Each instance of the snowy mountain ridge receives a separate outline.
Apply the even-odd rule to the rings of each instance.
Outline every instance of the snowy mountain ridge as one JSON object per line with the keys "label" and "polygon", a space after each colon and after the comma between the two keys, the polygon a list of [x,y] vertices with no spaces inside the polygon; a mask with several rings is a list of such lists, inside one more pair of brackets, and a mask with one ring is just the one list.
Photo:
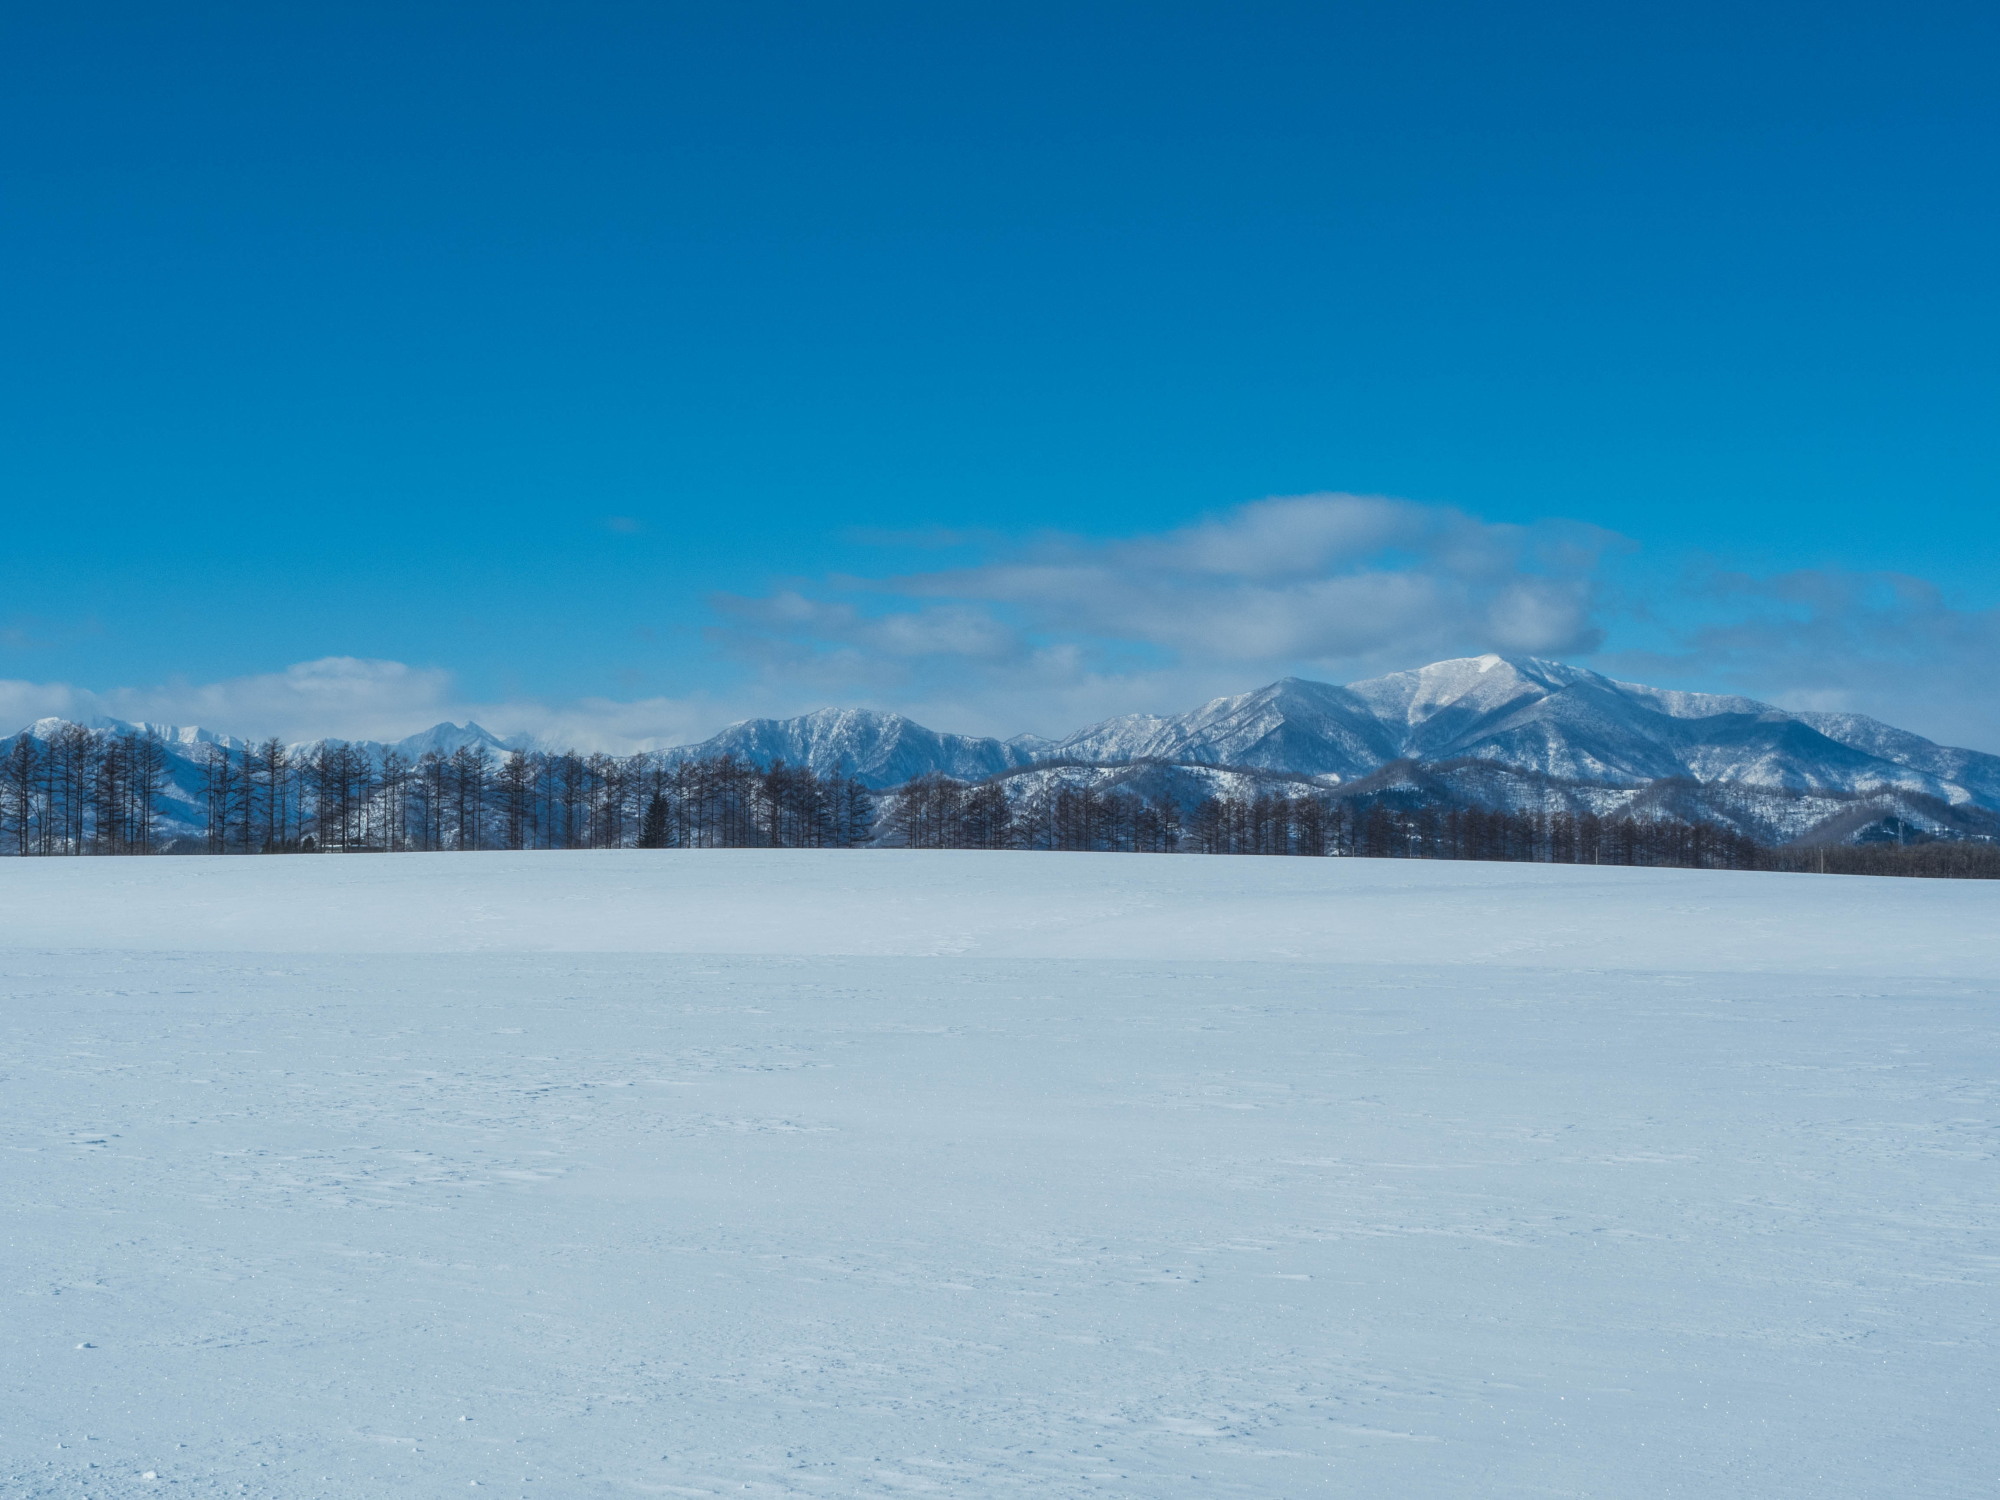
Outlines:
{"label": "snowy mountain ridge", "polygon": [[[395,741],[337,741],[330,737],[285,743],[287,753],[296,757],[332,743],[350,743],[379,762],[386,751],[393,750],[413,760],[430,751],[448,755],[468,745],[500,754],[513,749],[535,749],[533,737],[522,735],[501,738],[472,720],[460,725],[446,721]],[[256,748],[258,741],[200,727],[97,716],[83,722],[83,727],[126,735],[158,734],[172,752],[195,753],[208,744],[234,751]],[[25,726],[19,733],[45,741],[72,721],[50,715]]]}
{"label": "snowy mountain ridge", "polygon": [[788,720],[756,719],[733,724],[705,741],[663,752],[673,759],[700,759],[732,754],[764,766],[777,761],[811,766],[818,774],[852,776],[877,789],[897,785],[923,774],[942,773],[962,780],[978,780],[1046,758],[1045,742],[1022,743],[936,732],[899,714],[860,709],[824,709]]}
{"label": "snowy mountain ridge", "polygon": [[[672,761],[732,755],[761,766],[781,761],[885,791],[932,772],[969,782],[1003,777],[1011,792],[1027,793],[1051,778],[1122,787],[1188,804],[1210,794],[1253,795],[1262,784],[1518,809],[1667,810],[1731,823],[1770,841],[1892,817],[1945,836],[1992,836],[2000,821],[2000,756],[1944,745],[1862,715],[1787,711],[1747,697],[1656,689],[1557,661],[1491,655],[1447,661],[1342,686],[1291,677],[1175,715],[1123,714],[1054,740],[1028,734],[1006,740],[936,731],[897,713],[829,708],[792,718],[743,720],[702,741],[661,752]],[[250,751],[250,741],[201,728],[100,719],[88,727],[123,733],[157,731],[168,745],[164,812],[173,823],[198,821],[206,748]],[[504,738],[471,721],[442,723],[392,742],[351,742],[378,768],[391,750],[413,763],[426,754],[542,748],[526,735]],[[21,732],[46,742],[65,721],[43,718]],[[289,745],[295,765],[329,741]]]}
{"label": "snowy mountain ridge", "polygon": [[746,721],[671,754],[688,758],[731,752],[765,765],[779,759],[887,788],[931,770],[970,780],[1056,761],[1109,765],[1160,762],[1290,773],[1336,785],[1375,775],[1396,762],[1439,763],[1472,760],[1568,781],[1635,787],[1671,779],[1800,793],[1908,792],[1951,804],[2000,809],[2000,757],[1942,745],[1861,715],[1790,712],[1747,697],[1653,688],[1556,661],[1491,655],[1450,660],[1341,687],[1292,677],[1243,694],[1217,698],[1183,715],[1119,715],[1055,741],[1026,736],[1011,740],[940,734],[896,714],[830,709],[792,719]]}

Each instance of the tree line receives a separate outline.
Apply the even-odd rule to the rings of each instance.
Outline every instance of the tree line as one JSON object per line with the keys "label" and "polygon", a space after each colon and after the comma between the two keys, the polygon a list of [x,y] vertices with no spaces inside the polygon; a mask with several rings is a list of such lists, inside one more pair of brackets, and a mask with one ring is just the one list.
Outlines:
{"label": "tree line", "polygon": [[156,732],[116,734],[63,723],[45,741],[23,731],[7,742],[0,758],[0,847],[21,856],[86,853],[151,853],[158,848],[158,806],[170,769],[169,747]]}
{"label": "tree line", "polygon": [[65,725],[43,739],[24,731],[5,743],[0,759],[0,848],[17,856],[203,852],[215,854],[585,848],[856,847],[874,838],[875,798],[858,780],[780,764],[763,769],[732,755],[702,760],[519,750],[500,755],[476,745],[412,756],[334,741],[297,749],[274,739],[247,745],[204,744],[195,752],[174,820],[162,816],[174,756],[157,733]]}
{"label": "tree line", "polygon": [[209,746],[204,760],[208,845],[212,852],[522,850],[638,848],[842,848],[867,844],[873,834],[874,798],[858,781],[780,763],[763,769],[732,755],[703,759],[514,750],[498,756],[478,745],[408,757],[393,749],[375,755],[335,741],[294,757],[275,741],[243,749]]}
{"label": "tree line", "polygon": [[1739,869],[1763,868],[1769,851],[1748,836],[1719,824],[1625,815],[1492,809],[1433,804],[1410,807],[1325,793],[1267,792],[1245,797],[1210,796],[1185,813],[1171,800],[1150,798],[1129,790],[1054,782],[1010,802],[996,783],[966,784],[935,775],[916,779],[897,793],[884,820],[891,842],[922,848],[1006,848],[1091,851],[1489,860]]}
{"label": "tree line", "polygon": [[0,752],[0,850],[17,855],[680,848],[853,848],[873,844],[915,848],[1493,860],[2000,878],[2000,845],[1954,840],[1805,849],[1768,847],[1718,822],[1667,816],[1511,810],[1294,789],[1205,798],[1193,805],[1053,776],[1010,794],[1010,778],[970,783],[933,773],[881,794],[852,778],[780,763],[764,768],[731,754],[710,758],[517,750],[498,755],[479,745],[409,755],[332,741],[298,749],[279,742],[200,746],[179,787],[182,829],[171,836],[161,812],[177,758],[156,732],[63,725],[45,737],[19,733]]}
{"label": "tree line", "polygon": [[1930,839],[1910,844],[1884,841],[1852,845],[1830,845],[1807,848],[1785,848],[1766,851],[1765,868],[1812,873],[1953,878],[2000,879],[2000,845],[1982,841]]}

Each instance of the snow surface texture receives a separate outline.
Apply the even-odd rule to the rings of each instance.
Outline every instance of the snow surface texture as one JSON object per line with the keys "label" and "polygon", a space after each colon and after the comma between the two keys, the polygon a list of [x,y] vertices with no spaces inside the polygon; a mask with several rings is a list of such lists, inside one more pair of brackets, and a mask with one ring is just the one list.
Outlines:
{"label": "snow surface texture", "polygon": [[1996,1485],[1994,1077],[2000,885],[1605,868],[1138,856],[719,852],[0,862],[9,1315],[0,1324],[0,1492],[10,1496],[760,1495],[765,1496],[1990,1496]]}

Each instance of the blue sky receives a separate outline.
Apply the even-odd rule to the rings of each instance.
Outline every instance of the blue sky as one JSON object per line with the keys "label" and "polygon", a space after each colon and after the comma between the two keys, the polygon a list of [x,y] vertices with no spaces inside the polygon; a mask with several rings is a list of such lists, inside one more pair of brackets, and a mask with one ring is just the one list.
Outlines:
{"label": "blue sky", "polygon": [[297,734],[385,734],[451,715],[612,745],[679,740],[745,714],[864,702],[966,730],[1058,732],[1113,711],[1179,708],[1289,672],[1341,680],[1481,649],[1540,651],[1645,680],[1873,712],[1931,734],[2000,750],[2000,330],[1995,288],[2000,11],[1969,5],[1008,4],[95,5],[13,7],[0,26],[0,714],[122,712]]}

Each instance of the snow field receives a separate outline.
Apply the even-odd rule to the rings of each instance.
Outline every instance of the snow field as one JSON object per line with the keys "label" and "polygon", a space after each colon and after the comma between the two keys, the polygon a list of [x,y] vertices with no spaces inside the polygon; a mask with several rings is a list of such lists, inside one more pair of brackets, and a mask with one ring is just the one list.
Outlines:
{"label": "snow field", "polygon": [[0,1493],[25,1496],[696,1495],[831,1496],[1988,1496],[1996,1486],[1994,1040],[2000,889],[1964,883],[1519,866],[879,851],[0,862],[0,1117],[7,1152]]}

